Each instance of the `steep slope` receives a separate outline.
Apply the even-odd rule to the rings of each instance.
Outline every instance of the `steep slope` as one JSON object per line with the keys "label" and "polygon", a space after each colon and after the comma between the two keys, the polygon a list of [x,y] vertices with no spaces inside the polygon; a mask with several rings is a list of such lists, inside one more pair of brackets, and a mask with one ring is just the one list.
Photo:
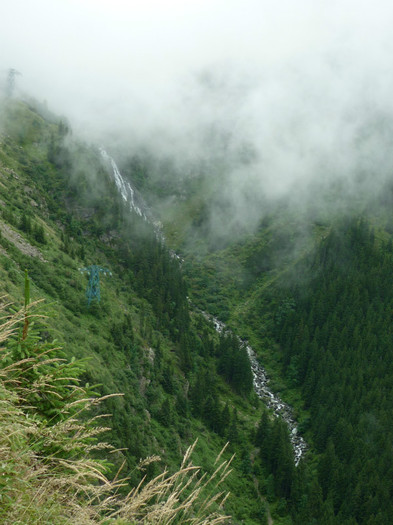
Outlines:
{"label": "steep slope", "polygon": [[[157,237],[154,229],[137,213],[131,213],[118,192],[110,170],[98,150],[74,139],[65,120],[58,119],[35,103],[7,100],[1,106],[0,174],[1,184],[0,291],[18,306],[21,302],[25,268],[31,279],[32,299],[45,298],[49,313],[48,328],[40,328],[40,336],[45,339],[54,333],[69,358],[86,359],[83,380],[102,394],[122,392],[123,397],[108,398],[101,410],[111,414],[111,430],[106,437],[114,446],[123,449],[115,459],[115,469],[126,457],[131,485],[139,481],[141,474],[136,468],[140,458],[159,453],[165,463],[174,468],[190,444],[198,437],[194,459],[210,473],[214,470],[214,458],[229,437],[231,444],[225,455],[228,459],[235,450],[234,473],[224,483],[233,495],[227,502],[227,511],[234,516],[233,522],[258,523],[264,512],[264,503],[257,498],[249,465],[249,453],[260,412],[258,399],[250,391],[234,387],[219,370],[220,352],[224,344],[204,317],[189,311],[186,285],[181,273],[178,260],[172,256]],[[78,270],[94,264],[110,270],[113,275],[101,276],[101,301],[88,307],[85,295],[87,277]],[[151,477],[163,467],[151,462],[146,473]],[[244,351],[235,346],[233,351],[243,360]]]}

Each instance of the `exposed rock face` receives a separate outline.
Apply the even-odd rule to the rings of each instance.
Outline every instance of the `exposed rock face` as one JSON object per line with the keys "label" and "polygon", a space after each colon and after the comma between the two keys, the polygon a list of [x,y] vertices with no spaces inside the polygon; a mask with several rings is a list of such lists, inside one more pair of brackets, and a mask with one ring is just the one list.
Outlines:
{"label": "exposed rock face", "polygon": [[40,251],[35,247],[30,244],[18,233],[14,231],[11,227],[4,223],[0,221],[0,230],[3,237],[13,244],[16,248],[20,250],[23,254],[35,257],[43,262],[47,262],[44,258]]}

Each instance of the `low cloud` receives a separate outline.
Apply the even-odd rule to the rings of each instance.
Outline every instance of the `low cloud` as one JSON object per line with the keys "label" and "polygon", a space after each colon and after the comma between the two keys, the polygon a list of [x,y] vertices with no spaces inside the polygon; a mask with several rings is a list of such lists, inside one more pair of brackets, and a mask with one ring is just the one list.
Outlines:
{"label": "low cloud", "polygon": [[373,2],[346,0],[335,2],[284,0],[280,3],[254,0],[168,1],[129,1],[3,0],[0,7],[0,42],[3,77],[10,66],[24,73],[17,81],[19,89],[31,93],[57,111],[68,116],[76,133],[109,149],[131,155],[143,150],[159,159],[171,158],[178,172],[192,174],[192,166],[202,165],[214,175],[218,171],[226,177],[221,196],[238,223],[257,224],[261,214],[259,202],[289,196],[298,202],[316,188],[338,181],[346,193],[375,190],[391,176],[392,158],[393,69],[391,65],[393,46],[393,5],[385,0]]}

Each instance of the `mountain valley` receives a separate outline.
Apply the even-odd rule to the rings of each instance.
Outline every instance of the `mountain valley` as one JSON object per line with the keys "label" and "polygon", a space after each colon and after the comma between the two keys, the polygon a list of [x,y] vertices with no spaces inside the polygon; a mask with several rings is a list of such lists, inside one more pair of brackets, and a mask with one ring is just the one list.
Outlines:
{"label": "mountain valley", "polygon": [[[161,172],[152,158],[122,156],[118,163],[104,150],[75,138],[68,123],[34,100],[2,99],[0,109],[0,292],[7,310],[23,308],[27,269],[32,300],[45,299],[38,307],[46,319],[37,322],[37,337],[44,343],[56,339],[65,360],[80,363],[80,383],[105,398],[94,416],[110,415],[104,437],[116,450],[109,460],[108,470],[112,478],[124,462],[128,488],[137,486],[145,474],[150,481],[167,467],[172,472],[178,467],[185,452],[195,439],[194,460],[208,475],[215,472],[214,460],[228,441],[223,457],[233,468],[218,490],[231,494],[225,502],[226,524],[259,524],[386,525],[393,514],[393,477],[391,412],[393,408],[391,316],[393,300],[390,272],[393,262],[393,185],[387,181],[372,196],[360,192],[347,207],[339,190],[315,186],[317,198],[288,203],[283,199],[258,203],[265,211],[252,226],[228,220],[228,210],[219,198],[226,166],[204,166],[192,177],[181,177],[169,163]],[[268,392],[291,413],[292,428],[252,388],[257,374],[269,376]],[[100,275],[100,301],[87,302],[88,278],[80,270],[97,265],[109,273]],[[294,455],[290,437],[294,427],[308,447],[300,462]],[[141,459],[158,455],[162,460],[149,462],[142,472],[138,466]],[[252,370],[247,347],[252,345]],[[334,206],[317,205],[334,201]]]}

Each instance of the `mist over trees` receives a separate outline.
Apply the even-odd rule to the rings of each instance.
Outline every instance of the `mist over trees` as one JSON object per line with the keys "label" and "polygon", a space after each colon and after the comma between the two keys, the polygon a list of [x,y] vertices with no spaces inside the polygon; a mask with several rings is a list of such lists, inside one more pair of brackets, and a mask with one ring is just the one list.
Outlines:
{"label": "mist over trees", "polygon": [[[222,447],[223,491],[234,495],[225,502],[233,523],[269,523],[301,525],[386,525],[393,514],[391,314],[392,310],[393,210],[393,72],[391,65],[393,6],[388,1],[328,3],[284,0],[278,5],[261,0],[212,0],[125,2],[118,0],[55,1],[3,0],[0,7],[2,57],[0,67],[0,293],[19,305],[27,268],[33,295],[45,297],[49,305],[48,325],[31,326],[22,314],[22,329],[7,338],[7,354],[0,367],[1,410],[6,422],[0,441],[8,451],[0,462],[0,483],[13,507],[26,485],[29,510],[43,486],[42,463],[68,458],[47,435],[65,420],[66,401],[71,390],[104,396],[100,409],[93,403],[94,418],[110,416],[104,438],[116,449],[109,461],[98,443],[97,456],[114,476],[123,464],[129,488],[153,479],[167,466],[172,473],[195,438],[198,463],[213,477],[218,467],[214,462]],[[267,371],[271,388],[291,409],[308,451],[296,466],[288,426],[256,396],[245,339]],[[105,148],[117,161],[124,180],[140,193],[160,224],[160,232],[125,203],[98,148]],[[104,285],[101,301],[85,304],[85,279],[77,268],[100,263],[114,273]],[[52,330],[65,348],[51,354],[65,363],[26,366],[48,342]],[[229,331],[218,334],[207,320],[209,314],[228,324]],[[60,379],[50,392],[44,389],[48,370]],[[162,461],[140,465],[141,458],[160,454]],[[62,372],[73,371],[79,380],[67,385]],[[12,442],[15,418],[22,439]],[[107,509],[100,509],[96,522],[103,521]],[[187,486],[178,501],[188,501]],[[22,462],[15,460],[15,448],[21,451]],[[80,446],[89,449],[89,437]]]}

